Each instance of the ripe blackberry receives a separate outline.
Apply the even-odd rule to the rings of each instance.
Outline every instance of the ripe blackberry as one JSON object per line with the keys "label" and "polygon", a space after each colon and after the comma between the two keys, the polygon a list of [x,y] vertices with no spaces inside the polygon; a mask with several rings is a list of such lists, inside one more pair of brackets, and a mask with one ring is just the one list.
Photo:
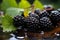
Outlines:
{"label": "ripe blackberry", "polygon": [[40,15],[40,9],[36,9],[34,12],[35,14]]}
{"label": "ripe blackberry", "polygon": [[13,25],[16,27],[20,27],[24,26],[24,17],[18,15],[14,17],[13,20]]}
{"label": "ripe blackberry", "polygon": [[60,13],[57,11],[52,11],[51,14],[51,19],[54,25],[58,25],[57,24],[60,20]]}
{"label": "ripe blackberry", "polygon": [[51,31],[53,27],[52,28],[52,23],[50,19],[47,17],[43,17],[41,18],[40,19],[40,23],[41,31],[46,31],[44,32]]}
{"label": "ripe blackberry", "polygon": [[50,16],[49,13],[45,12],[47,11],[42,11],[42,12],[39,16],[39,18],[45,17],[49,17]]}
{"label": "ripe blackberry", "polygon": [[39,25],[39,20],[34,17],[27,17],[29,18],[25,19],[26,27],[28,31],[33,32],[37,32]]}
{"label": "ripe blackberry", "polygon": [[33,13],[29,13],[30,18],[31,17],[34,17],[38,19],[39,19],[39,16],[38,15],[34,13],[33,15]]}

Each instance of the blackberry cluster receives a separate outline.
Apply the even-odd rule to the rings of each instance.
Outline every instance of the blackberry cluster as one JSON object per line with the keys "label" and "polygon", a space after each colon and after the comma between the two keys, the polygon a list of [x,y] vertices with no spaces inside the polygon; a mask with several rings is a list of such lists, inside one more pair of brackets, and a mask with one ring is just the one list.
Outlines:
{"label": "blackberry cluster", "polygon": [[40,18],[40,21],[41,31],[51,31],[53,27],[52,28],[52,23],[50,19],[47,17],[44,17]]}
{"label": "blackberry cluster", "polygon": [[[54,30],[54,26],[55,28],[57,24],[60,20],[60,12],[58,11],[54,11],[56,10],[52,11],[51,12],[50,14],[45,11],[40,13],[40,15],[38,11],[34,12],[36,13],[31,13],[30,12],[29,17],[25,18],[22,16],[20,16],[18,15],[13,18],[13,22],[14,26],[18,28],[19,30],[22,29],[25,31],[24,29],[25,29],[30,32],[35,32],[46,31],[44,32],[51,31],[53,28]],[[37,15],[37,13],[38,13],[38,14]]]}
{"label": "blackberry cluster", "polygon": [[28,31],[33,32],[37,32],[39,25],[39,20],[34,17],[27,17],[29,18],[25,19],[26,27]]}

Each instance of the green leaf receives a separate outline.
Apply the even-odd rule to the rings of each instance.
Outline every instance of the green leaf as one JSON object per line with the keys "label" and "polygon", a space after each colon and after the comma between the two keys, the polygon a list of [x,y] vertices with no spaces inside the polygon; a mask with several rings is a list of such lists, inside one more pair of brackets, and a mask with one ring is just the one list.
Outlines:
{"label": "green leaf", "polygon": [[25,9],[13,8],[9,8],[6,10],[6,14],[11,15],[9,16],[13,17],[17,15],[21,15],[24,10]]}
{"label": "green leaf", "polygon": [[21,0],[21,2],[19,4],[19,8],[27,8],[31,6],[27,0]]}
{"label": "green leaf", "polygon": [[8,8],[13,7],[17,7],[17,4],[15,0],[3,0],[1,7],[2,10],[6,10]]}
{"label": "green leaf", "polygon": [[13,18],[11,16],[7,15],[5,15],[2,20],[2,22],[3,32],[9,32],[17,30],[16,29],[13,24]]}
{"label": "green leaf", "polygon": [[34,4],[35,8],[38,8],[43,9],[43,4],[37,0],[35,0],[33,4]]}

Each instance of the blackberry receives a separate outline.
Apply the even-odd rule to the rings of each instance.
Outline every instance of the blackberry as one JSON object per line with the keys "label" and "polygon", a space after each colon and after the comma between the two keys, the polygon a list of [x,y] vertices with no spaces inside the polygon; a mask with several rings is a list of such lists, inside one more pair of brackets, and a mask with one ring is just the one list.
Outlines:
{"label": "blackberry", "polygon": [[42,12],[39,16],[39,18],[45,17],[49,17],[50,16],[49,13],[45,12],[47,11],[42,11]]}
{"label": "blackberry", "polygon": [[37,31],[39,27],[39,20],[34,17],[27,17],[29,18],[25,19],[26,27],[28,31],[33,32],[37,32]]}
{"label": "blackberry", "polygon": [[34,13],[35,14],[29,13],[30,18],[31,17],[35,17],[35,18],[39,19],[39,16],[38,15]]}
{"label": "blackberry", "polygon": [[41,31],[46,31],[44,32],[51,31],[53,28],[53,26],[51,21],[50,18],[46,17],[42,17],[41,19],[40,17],[40,23]]}
{"label": "blackberry", "polygon": [[51,14],[51,19],[54,25],[56,26],[57,24],[60,20],[60,13],[57,11],[52,11]]}
{"label": "blackberry", "polygon": [[35,14],[40,15],[40,9],[36,9],[34,12]]}
{"label": "blackberry", "polygon": [[13,25],[18,28],[19,27],[25,26],[24,25],[24,17],[18,15],[14,17],[13,20]]}

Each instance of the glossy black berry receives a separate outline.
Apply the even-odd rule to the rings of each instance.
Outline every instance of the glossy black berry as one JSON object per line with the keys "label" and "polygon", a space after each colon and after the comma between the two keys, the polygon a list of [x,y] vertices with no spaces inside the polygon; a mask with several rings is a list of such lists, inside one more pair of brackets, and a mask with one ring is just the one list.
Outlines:
{"label": "glossy black berry", "polygon": [[51,20],[47,17],[44,17],[40,18],[40,23],[41,31],[46,31],[44,32],[51,31],[53,27],[52,24]]}

